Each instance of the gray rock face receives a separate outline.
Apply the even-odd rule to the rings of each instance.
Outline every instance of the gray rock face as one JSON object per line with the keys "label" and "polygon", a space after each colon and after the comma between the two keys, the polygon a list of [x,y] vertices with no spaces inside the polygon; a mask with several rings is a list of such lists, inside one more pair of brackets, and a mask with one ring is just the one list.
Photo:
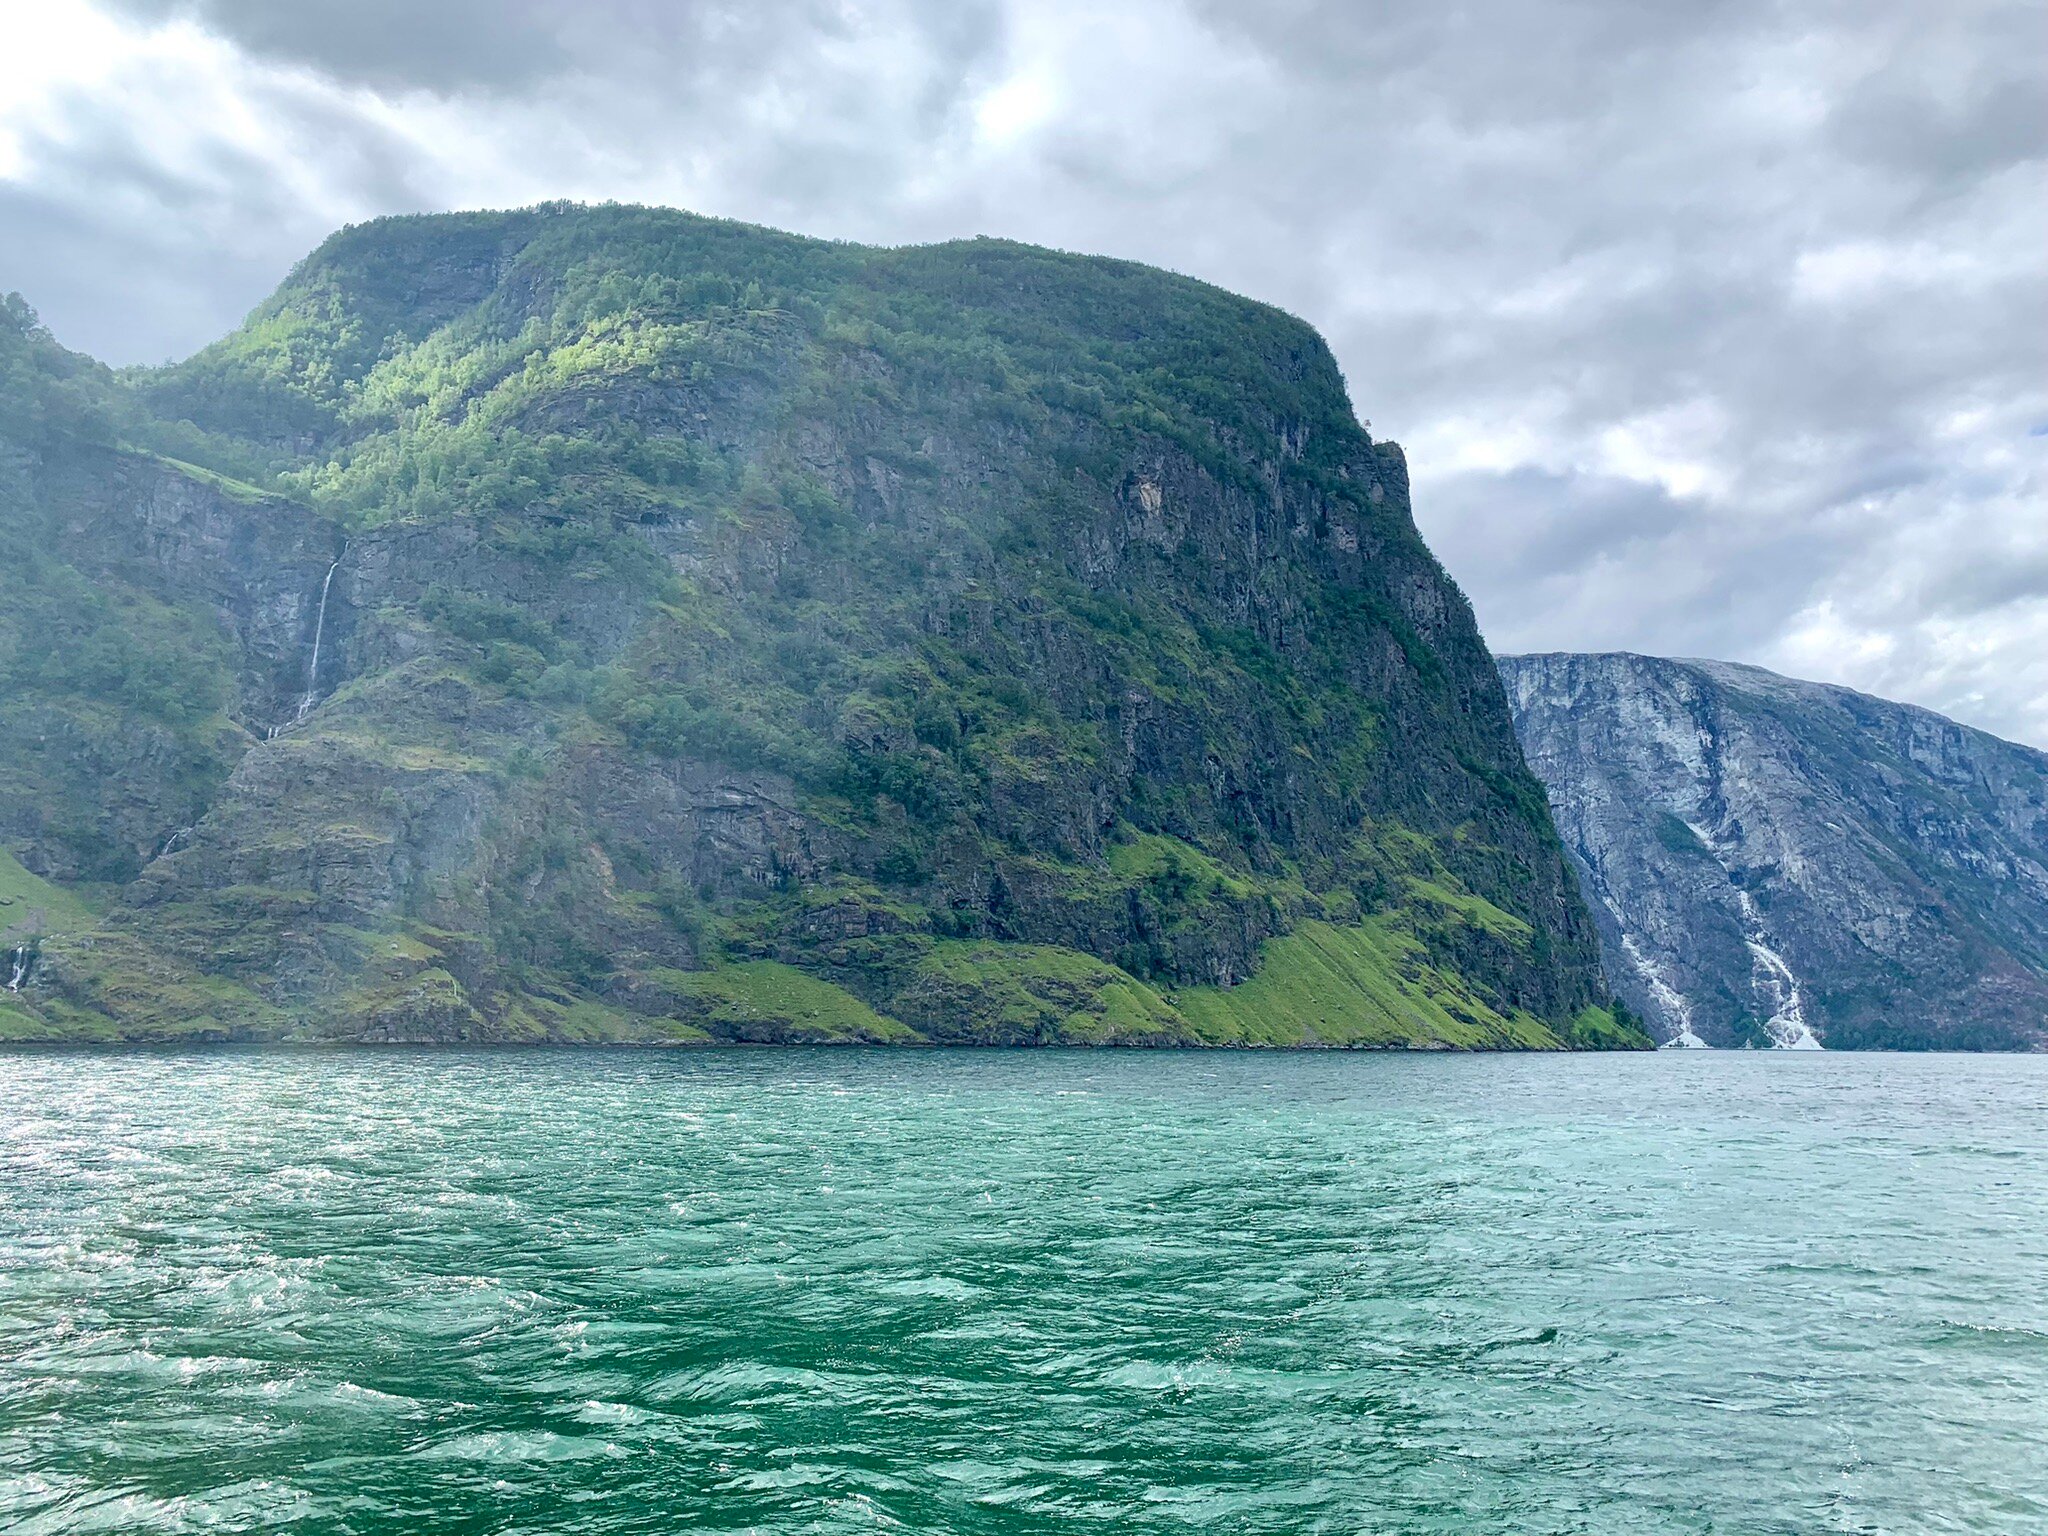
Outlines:
{"label": "gray rock face", "polygon": [[1668,1043],[1856,1048],[2048,1048],[2048,754],[2005,742],[1929,712],[1740,665],[1616,655],[1542,654],[1498,659],[1528,763],[1546,784],[1560,830],[1596,916],[1611,984]]}

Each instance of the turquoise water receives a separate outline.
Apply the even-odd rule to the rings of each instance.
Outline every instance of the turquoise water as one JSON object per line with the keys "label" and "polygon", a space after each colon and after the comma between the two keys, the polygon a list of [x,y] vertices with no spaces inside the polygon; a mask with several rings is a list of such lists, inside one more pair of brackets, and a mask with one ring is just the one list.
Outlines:
{"label": "turquoise water", "polygon": [[264,1051],[0,1054],[0,1529],[19,1532],[222,1529],[382,1532],[1180,1532],[2029,1532],[2048,1524],[2048,1059],[1671,1053],[1627,1058],[1139,1053]]}

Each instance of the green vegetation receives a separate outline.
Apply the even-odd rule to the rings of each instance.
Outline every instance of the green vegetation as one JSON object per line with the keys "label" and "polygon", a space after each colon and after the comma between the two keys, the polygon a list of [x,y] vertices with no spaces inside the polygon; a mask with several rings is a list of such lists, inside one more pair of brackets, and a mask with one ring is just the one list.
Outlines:
{"label": "green vegetation", "polygon": [[43,1021],[40,1037],[62,1040],[218,1040],[280,1036],[290,1031],[290,1016],[234,981],[201,971],[128,934],[102,929],[87,934],[58,936],[43,942],[40,963],[65,978],[61,989],[38,987],[10,999],[18,1007],[32,1008]]}
{"label": "green vegetation", "polygon": [[1126,879],[1149,883],[1181,896],[1198,891],[1247,898],[1260,888],[1255,881],[1230,870],[1201,850],[1178,839],[1151,833],[1136,833],[1127,840],[1111,844],[1105,859],[1111,872]]}
{"label": "green vegetation", "polygon": [[1617,1002],[1608,1008],[1588,1007],[1575,1018],[1565,1036],[1566,1043],[1577,1049],[1643,1049],[1650,1043],[1642,1023],[1623,1005]]}
{"label": "green vegetation", "polygon": [[50,971],[34,1005],[161,1031],[140,1002],[157,976],[211,1028],[388,1038],[753,1039],[1552,1045],[1609,1042],[1590,930],[1468,614],[1414,533],[1400,454],[1361,431],[1321,338],[1279,311],[1161,271],[984,239],[903,251],[830,244],[660,209],[548,207],[376,222],[332,237],[235,333],[175,367],[115,374],[59,349],[16,301],[0,338],[0,682],[0,836],[34,869],[108,894],[99,958]]}
{"label": "green vegetation", "polygon": [[1691,827],[1678,817],[1667,812],[1658,812],[1655,818],[1654,832],[1658,844],[1666,853],[1694,860],[1708,859],[1712,857]]}
{"label": "green vegetation", "polygon": [[1526,948],[1533,940],[1534,930],[1528,922],[1503,910],[1484,898],[1462,890],[1451,889],[1436,881],[1410,876],[1407,881],[1408,890],[1413,898],[1461,922],[1520,948]]}
{"label": "green vegetation", "polygon": [[16,942],[53,933],[78,931],[93,925],[97,918],[75,892],[33,875],[5,848],[0,846],[0,943],[18,934],[22,936]]}
{"label": "green vegetation", "polygon": [[921,1038],[915,1031],[880,1014],[844,989],[774,961],[733,963],[703,972],[662,971],[655,975],[696,1018],[703,1038],[782,1043],[917,1043]]}
{"label": "green vegetation", "polygon": [[1187,1039],[1182,1021],[1156,991],[1115,966],[1077,951],[1044,945],[947,940],[935,946],[920,962],[898,1005],[927,1021],[926,1030],[936,1039],[965,1043],[1007,1045],[1175,1043]]}
{"label": "green vegetation", "polygon": [[[227,776],[244,743],[223,713],[235,696],[233,644],[213,606],[139,580],[138,529],[108,526],[99,519],[128,486],[68,472],[80,460],[110,467],[127,462],[112,450],[135,411],[108,370],[60,349],[16,294],[0,300],[0,827],[19,850],[32,828],[39,867],[73,881],[113,885],[133,878],[157,845],[148,841],[160,818],[172,828],[194,822]],[[107,557],[102,562],[80,560],[79,531]],[[37,466],[62,465],[65,472],[38,476]]]}
{"label": "green vegetation", "polygon": [[1237,988],[1191,988],[1174,999],[1203,1042],[1215,1044],[1321,1044],[1333,1046],[1452,1046],[1468,1048],[1554,1048],[1562,1043],[1559,1033],[1522,1011],[1503,1016],[1478,997],[1463,979],[1429,963],[1420,943],[1379,923],[1343,928],[1314,921],[1267,945],[1258,972]]}

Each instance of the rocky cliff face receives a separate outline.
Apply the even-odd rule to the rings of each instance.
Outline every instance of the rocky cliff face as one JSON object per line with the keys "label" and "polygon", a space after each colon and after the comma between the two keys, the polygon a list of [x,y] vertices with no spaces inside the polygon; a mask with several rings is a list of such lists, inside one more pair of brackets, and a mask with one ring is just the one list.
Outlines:
{"label": "rocky cliff face", "polygon": [[1401,453],[1360,430],[1321,340],[1291,318],[1166,273],[985,241],[896,253],[825,244],[654,209],[554,209],[382,222],[335,236],[237,333],[178,367],[116,376],[63,352],[12,310],[0,531],[0,835],[27,882],[88,899],[98,916],[11,929],[34,956],[0,1031],[34,1034],[308,1033],[366,1038],[882,1038],[1514,1045],[1628,1043],[1606,1008],[1594,934],[1465,604],[1415,536]]}
{"label": "rocky cliff face", "polygon": [[1921,710],[1737,665],[1619,655],[1503,656],[1499,664],[1528,761],[1542,779],[1600,925],[1611,984],[1669,1041],[1686,1044],[2039,1050],[2048,1044],[2048,757]]}

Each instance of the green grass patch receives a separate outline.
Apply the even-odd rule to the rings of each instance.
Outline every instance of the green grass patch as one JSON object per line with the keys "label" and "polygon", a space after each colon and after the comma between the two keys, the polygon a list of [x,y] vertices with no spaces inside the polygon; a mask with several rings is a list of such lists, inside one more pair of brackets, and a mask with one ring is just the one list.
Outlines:
{"label": "green grass patch", "polygon": [[633,1013],[591,998],[577,997],[554,998],[528,994],[519,998],[508,1011],[494,1037],[517,1041],[585,1044],[630,1043],[654,1038],[674,1038]]}
{"label": "green grass patch", "polygon": [[234,500],[246,503],[257,503],[279,501],[284,499],[255,485],[211,469],[147,449],[128,450],[209,487]]}
{"label": "green grass patch", "polygon": [[427,968],[379,984],[351,990],[325,1009],[315,1029],[322,1036],[377,1041],[453,1041],[498,1038],[473,1004],[460,980],[442,968]]}
{"label": "green grass patch", "polygon": [[1217,889],[1239,899],[1255,896],[1261,888],[1250,878],[1234,871],[1194,845],[1168,835],[1139,832],[1107,849],[1107,862],[1114,873],[1128,880],[1145,880],[1174,875],[1176,870],[1200,889]]}
{"label": "green grass patch", "polygon": [[1530,1014],[1501,1015],[1476,996],[1459,977],[1429,963],[1420,943],[1377,920],[1349,928],[1313,921],[1263,946],[1259,970],[1234,988],[1199,987],[1181,990],[1170,999],[1202,1042],[1214,1044],[1557,1049],[1563,1043],[1554,1031]]}
{"label": "green grass patch", "polygon": [[52,1025],[41,1013],[10,995],[0,994],[0,1042],[26,1042],[49,1041],[57,1037]]}
{"label": "green grass patch", "polygon": [[1006,1044],[1158,1044],[1190,1041],[1186,1023],[1157,990],[1117,967],[1088,954],[1058,946],[955,940],[936,943],[917,965],[913,979],[893,1005],[923,1025],[928,1036],[954,1043]]}
{"label": "green grass patch", "polygon": [[1659,844],[1665,851],[1678,856],[1696,860],[1710,858],[1711,854],[1691,827],[1680,818],[1668,812],[1659,812],[1654,823],[1654,833]]}
{"label": "green grass patch", "polygon": [[757,960],[729,964],[702,972],[663,970],[650,974],[698,1014],[696,1022],[713,1037],[745,1041],[801,1043],[918,1043],[922,1037],[903,1023],[883,1015],[845,989],[778,961]]}
{"label": "green grass patch", "polygon": [[291,1019],[247,988],[225,978],[199,972],[177,958],[117,930],[101,929],[86,933],[55,935],[42,945],[42,966],[62,978],[60,987],[48,990],[38,987],[31,1006],[48,1024],[44,1039],[166,1040],[279,1038],[290,1031]]}
{"label": "green grass patch", "polygon": [[29,872],[8,849],[0,846],[0,935],[17,933],[27,938],[92,927],[97,918],[81,896]]}
{"label": "green grass patch", "polygon": [[1576,1016],[1567,1030],[1566,1038],[1574,1048],[1589,1050],[1637,1050],[1654,1048],[1654,1043],[1647,1034],[1617,1018],[1613,1012],[1605,1008],[1587,1007]]}
{"label": "green grass patch", "polygon": [[1464,923],[1477,928],[1526,952],[1535,932],[1530,924],[1482,897],[1436,880],[1409,877],[1405,883],[1411,898],[1450,913]]}

